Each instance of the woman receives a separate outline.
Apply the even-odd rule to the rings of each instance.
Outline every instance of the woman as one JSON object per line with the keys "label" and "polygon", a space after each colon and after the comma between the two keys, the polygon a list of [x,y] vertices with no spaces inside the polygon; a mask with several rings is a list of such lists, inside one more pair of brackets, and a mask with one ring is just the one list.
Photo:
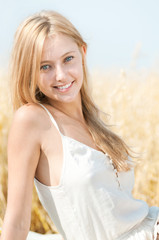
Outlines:
{"label": "woman", "polygon": [[134,182],[133,175],[133,165],[129,158],[130,150],[120,138],[110,131],[100,118],[100,112],[91,99],[88,86],[86,63],[86,54],[87,46],[79,33],[75,28],[66,18],[55,12],[49,11],[43,11],[28,18],[21,24],[16,33],[13,49],[11,75],[13,104],[16,111],[14,117],[8,141],[8,201],[2,233],[2,240],[21,240],[26,239],[30,225],[32,191],[34,182],[40,199],[44,207],[52,219],[64,240],[94,240],[157,239],[157,220],[159,216],[159,209],[155,207],[150,207],[143,201],[134,199],[131,194]]}

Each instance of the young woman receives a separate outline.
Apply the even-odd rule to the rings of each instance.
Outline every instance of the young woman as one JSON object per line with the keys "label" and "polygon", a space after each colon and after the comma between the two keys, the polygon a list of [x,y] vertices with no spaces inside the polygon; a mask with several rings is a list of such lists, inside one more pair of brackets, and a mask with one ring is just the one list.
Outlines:
{"label": "young woman", "polygon": [[146,240],[157,239],[157,222],[159,218],[159,207],[150,207],[143,201],[134,199],[131,194],[134,182],[133,165],[130,159],[130,151],[126,144],[119,137],[112,133],[100,118],[100,111],[93,102],[89,93],[86,64],[86,57],[87,45],[73,25],[64,17],[53,11],[43,11],[28,18],[22,23],[16,32],[11,64],[11,81],[15,113],[8,141],[8,202],[3,227],[1,240],[26,240],[30,225],[32,192],[34,181],[40,199],[64,240]]}

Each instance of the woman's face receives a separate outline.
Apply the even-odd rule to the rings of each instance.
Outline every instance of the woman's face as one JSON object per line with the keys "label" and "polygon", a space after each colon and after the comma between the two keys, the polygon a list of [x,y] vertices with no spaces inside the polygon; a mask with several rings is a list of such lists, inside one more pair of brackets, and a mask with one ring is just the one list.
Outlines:
{"label": "woman's face", "polygon": [[82,55],[77,44],[69,37],[62,34],[58,34],[51,37],[47,37],[44,43],[40,68],[40,78],[38,82],[38,86],[41,92],[45,94],[50,101],[71,102],[75,100],[79,95],[83,80],[83,72],[82,59]]}

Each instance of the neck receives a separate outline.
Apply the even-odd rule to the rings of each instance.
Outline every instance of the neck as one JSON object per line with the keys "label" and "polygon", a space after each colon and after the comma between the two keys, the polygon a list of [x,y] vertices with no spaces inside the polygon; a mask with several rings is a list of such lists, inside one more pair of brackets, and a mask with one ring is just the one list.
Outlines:
{"label": "neck", "polygon": [[50,105],[51,105],[55,108],[61,112],[62,112],[71,118],[81,122],[85,123],[85,120],[83,115],[82,106],[81,97],[80,95],[72,102],[61,102],[49,101]]}

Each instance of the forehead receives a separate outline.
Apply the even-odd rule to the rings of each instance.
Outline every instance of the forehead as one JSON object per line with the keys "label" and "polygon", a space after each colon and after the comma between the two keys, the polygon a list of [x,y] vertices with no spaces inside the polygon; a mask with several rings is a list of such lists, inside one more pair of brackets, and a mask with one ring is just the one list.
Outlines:
{"label": "forehead", "polygon": [[63,34],[57,34],[46,38],[44,42],[42,53],[42,60],[50,58],[54,58],[54,59],[62,57],[62,56],[68,52],[75,51],[75,52],[79,52],[79,50],[78,46],[75,42],[74,40],[67,36]]}

